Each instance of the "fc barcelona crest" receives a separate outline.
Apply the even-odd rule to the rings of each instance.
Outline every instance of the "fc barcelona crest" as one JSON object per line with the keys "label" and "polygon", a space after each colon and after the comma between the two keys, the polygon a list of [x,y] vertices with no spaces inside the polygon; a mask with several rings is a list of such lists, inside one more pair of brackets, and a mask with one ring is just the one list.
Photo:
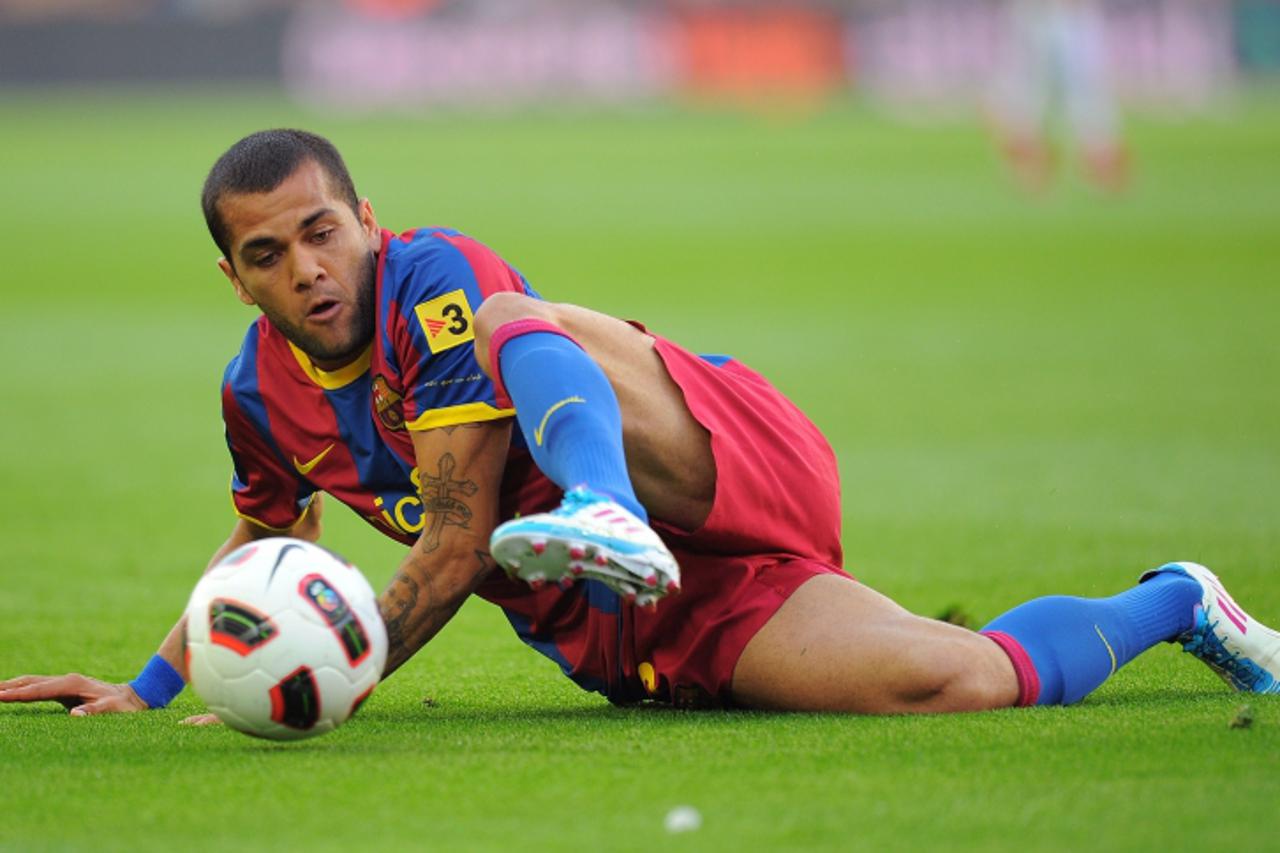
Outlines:
{"label": "fc barcelona crest", "polygon": [[374,408],[382,424],[389,430],[403,430],[405,426],[402,401],[402,396],[392,389],[385,377],[379,374],[374,378],[372,391]]}

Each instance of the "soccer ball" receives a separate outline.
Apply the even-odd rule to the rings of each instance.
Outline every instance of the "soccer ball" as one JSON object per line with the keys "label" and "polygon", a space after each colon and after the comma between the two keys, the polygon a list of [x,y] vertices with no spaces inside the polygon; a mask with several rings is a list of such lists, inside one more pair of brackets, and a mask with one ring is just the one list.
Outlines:
{"label": "soccer ball", "polygon": [[385,665],[388,642],[373,590],[359,570],[316,544],[289,538],[266,538],[239,547],[214,566],[195,587],[186,610],[186,660],[192,686],[211,711],[228,725],[247,734],[270,739],[299,739],[329,732],[352,716],[378,683]]}

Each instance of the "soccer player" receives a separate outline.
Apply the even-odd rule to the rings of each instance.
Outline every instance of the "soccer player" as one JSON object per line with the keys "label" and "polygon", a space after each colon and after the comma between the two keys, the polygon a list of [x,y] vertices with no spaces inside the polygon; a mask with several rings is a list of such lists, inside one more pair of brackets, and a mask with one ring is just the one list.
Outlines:
{"label": "soccer player", "polygon": [[[222,396],[237,522],[213,561],[252,539],[284,533],[314,540],[320,535],[321,490],[409,548],[379,602],[390,640],[387,672],[394,671],[431,638],[473,592],[503,608],[519,638],[557,663],[572,680],[619,703],[650,699],[675,704],[880,713],[968,711],[1018,705],[1076,703],[1128,661],[1157,642],[1177,640],[1241,691],[1278,692],[1280,636],[1249,618],[1202,565],[1172,562],[1146,574],[1138,585],[1109,599],[1043,598],[1019,606],[978,632],[914,615],[842,572],[839,491],[834,455],[815,426],[767,381],[733,358],[698,356],[640,327],[580,307],[544,301],[494,252],[451,229],[429,228],[396,234],[380,229],[369,201],[359,199],[339,154],[327,140],[300,131],[276,130],[249,135],[220,157],[206,180],[203,209],[236,297],[261,311],[225,374]],[[184,686],[181,623],[134,681],[116,685],[79,675],[23,676],[0,683],[0,701],[58,700],[79,715],[162,707]]]}
{"label": "soccer player", "polygon": [[1055,117],[1059,119],[1067,147],[1080,154],[1088,178],[1104,190],[1119,191],[1128,184],[1129,156],[1121,134],[1119,114],[1109,79],[1104,15],[1100,3],[1090,0],[1007,0],[1009,48],[995,88],[992,110],[1003,153],[1011,170],[1028,189],[1043,190],[1052,179],[1055,163],[1053,138]]}

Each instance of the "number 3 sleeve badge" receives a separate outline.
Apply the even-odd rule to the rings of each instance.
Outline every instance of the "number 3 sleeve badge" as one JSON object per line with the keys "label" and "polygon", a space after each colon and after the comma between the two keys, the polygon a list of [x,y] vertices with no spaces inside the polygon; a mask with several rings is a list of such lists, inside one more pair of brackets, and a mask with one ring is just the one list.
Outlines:
{"label": "number 3 sleeve badge", "polygon": [[436,354],[474,339],[474,318],[465,293],[461,288],[415,306],[415,313],[421,325],[431,352]]}

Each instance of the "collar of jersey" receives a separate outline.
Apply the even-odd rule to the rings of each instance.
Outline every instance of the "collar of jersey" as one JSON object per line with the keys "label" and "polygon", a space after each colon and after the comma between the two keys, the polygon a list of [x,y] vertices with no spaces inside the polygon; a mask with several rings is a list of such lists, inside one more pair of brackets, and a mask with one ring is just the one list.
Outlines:
{"label": "collar of jersey", "polygon": [[315,366],[307,355],[292,343],[287,343],[299,366],[309,379],[324,389],[335,390],[346,386],[367,372],[371,363],[372,344],[351,362],[333,371],[325,371]]}

